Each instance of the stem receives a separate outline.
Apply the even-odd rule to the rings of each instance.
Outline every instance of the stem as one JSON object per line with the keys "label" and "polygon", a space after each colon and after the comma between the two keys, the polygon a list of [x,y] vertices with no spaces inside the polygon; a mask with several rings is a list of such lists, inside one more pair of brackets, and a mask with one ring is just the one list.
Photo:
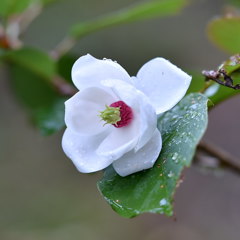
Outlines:
{"label": "stem", "polygon": [[54,87],[57,91],[57,92],[63,96],[70,97],[72,97],[75,93],[76,95],[77,91],[72,85],[67,82],[62,78],[60,76],[56,76],[53,80],[52,83]]}
{"label": "stem", "polygon": [[65,54],[70,50],[71,50],[76,43],[76,40],[73,38],[69,36],[68,36],[64,38],[56,47],[50,54],[54,59],[58,59]]}
{"label": "stem", "polygon": [[198,146],[198,149],[203,151],[207,153],[212,156],[216,157],[223,165],[229,168],[235,172],[239,174],[240,174],[240,159],[232,155],[221,148],[211,143],[203,141],[201,141]]}

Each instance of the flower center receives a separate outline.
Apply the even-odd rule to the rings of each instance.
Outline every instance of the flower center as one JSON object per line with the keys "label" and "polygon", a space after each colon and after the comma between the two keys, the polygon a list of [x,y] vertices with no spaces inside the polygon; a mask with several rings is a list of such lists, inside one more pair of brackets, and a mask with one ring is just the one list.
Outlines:
{"label": "flower center", "polygon": [[131,108],[126,104],[122,101],[118,101],[113,103],[109,106],[106,106],[106,108],[104,111],[100,112],[100,115],[99,115],[106,123],[104,124],[112,124],[114,127],[119,128],[129,125],[133,118],[133,113]]}

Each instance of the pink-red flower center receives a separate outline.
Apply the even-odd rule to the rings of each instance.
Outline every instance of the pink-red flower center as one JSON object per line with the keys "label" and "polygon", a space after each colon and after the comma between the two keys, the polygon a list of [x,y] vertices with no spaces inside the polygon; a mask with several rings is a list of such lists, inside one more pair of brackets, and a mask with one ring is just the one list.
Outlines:
{"label": "pink-red flower center", "polygon": [[120,128],[126,126],[130,124],[133,118],[133,112],[131,108],[127,104],[122,101],[118,101],[113,103],[109,106],[112,107],[120,107],[120,116],[121,120],[112,125],[115,126],[116,128]]}

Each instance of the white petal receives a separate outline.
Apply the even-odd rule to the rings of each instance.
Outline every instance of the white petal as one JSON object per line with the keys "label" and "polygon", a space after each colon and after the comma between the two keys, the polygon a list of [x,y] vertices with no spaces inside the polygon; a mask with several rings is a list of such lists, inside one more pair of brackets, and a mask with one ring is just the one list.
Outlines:
{"label": "white petal", "polygon": [[96,136],[88,137],[79,135],[67,128],[63,136],[62,142],[62,146],[65,153],[72,161],[79,171],[84,173],[88,173],[97,171],[101,170],[105,168],[113,162],[109,159],[104,158],[97,155],[96,155],[95,151],[99,145],[106,135],[106,133],[101,134]]}
{"label": "white petal", "polygon": [[73,82],[78,89],[81,90],[87,87],[93,86],[97,86],[99,85],[101,80],[112,78],[110,79],[119,79],[121,80],[130,82],[130,77],[126,71],[117,63],[109,59],[105,60],[100,60],[93,57],[89,54],[86,55],[81,57],[74,63],[72,70],[72,78]]}
{"label": "white petal", "polygon": [[100,156],[111,159],[111,160],[115,160],[119,158],[127,152],[128,152],[134,148],[138,140],[138,125],[137,120],[132,120],[134,121],[127,126],[120,128],[115,128],[114,126],[110,126],[112,127],[111,132],[104,140],[100,145],[97,150],[97,154]]}
{"label": "white petal", "polygon": [[157,114],[162,113],[170,109],[178,103],[182,99],[186,92],[189,86],[191,81],[191,77],[180,69],[168,61],[162,58],[155,58],[142,66],[137,75],[137,78],[135,78],[135,86],[149,97],[150,101],[156,109]]}
{"label": "white petal", "polygon": [[119,175],[123,177],[142,170],[150,168],[153,166],[158,157],[162,147],[162,141],[160,133],[156,128],[156,130],[153,136],[147,144],[137,152],[131,151],[122,156],[121,158],[113,162],[113,166],[115,170]]}
{"label": "white petal", "polygon": [[67,101],[65,103],[65,120],[67,127],[79,134],[86,135],[95,135],[107,129],[109,125],[104,125],[104,123],[98,115],[106,108],[105,106],[117,101],[117,98],[104,90],[96,87],[91,87],[79,92]]}
{"label": "white petal", "polygon": [[134,114],[134,118],[138,118],[138,141],[135,147],[135,151],[136,151],[146,144],[152,136],[156,128],[157,124],[157,116],[155,110],[151,104],[149,103],[149,99],[142,92],[138,90],[133,86],[125,82],[118,80],[104,80],[102,82],[104,86],[110,87],[115,94],[117,96],[128,105],[132,108]]}

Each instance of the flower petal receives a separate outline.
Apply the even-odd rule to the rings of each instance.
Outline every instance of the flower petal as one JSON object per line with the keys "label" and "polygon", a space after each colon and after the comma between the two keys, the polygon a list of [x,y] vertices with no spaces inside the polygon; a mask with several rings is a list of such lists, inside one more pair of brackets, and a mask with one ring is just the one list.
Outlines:
{"label": "flower petal", "polygon": [[142,170],[150,168],[153,166],[158,157],[162,147],[162,142],[161,135],[158,129],[156,129],[153,136],[147,144],[137,152],[131,151],[122,156],[121,158],[113,162],[113,166],[115,170],[119,175],[123,177]]}
{"label": "flower petal", "polygon": [[138,119],[137,125],[138,133],[138,141],[135,147],[135,151],[143,147],[149,140],[152,136],[156,128],[157,124],[157,116],[153,107],[149,102],[149,99],[142,92],[138,90],[133,86],[127,83],[120,80],[109,80],[111,79],[102,81],[103,85],[112,89],[116,96],[117,96],[129,106],[132,108],[134,115],[134,119]]}
{"label": "flower petal", "polygon": [[67,128],[63,136],[62,142],[62,146],[65,153],[72,161],[79,171],[84,173],[88,173],[97,171],[101,170],[105,168],[112,163],[112,160],[107,158],[101,157],[97,155],[96,155],[95,151],[100,143],[105,137],[107,133],[103,133],[96,136],[82,136],[73,132],[69,129]]}
{"label": "flower petal", "polygon": [[127,152],[128,152],[133,149],[136,144],[138,140],[138,127],[137,120],[134,120],[132,123],[127,126],[120,128],[116,128],[112,125],[111,133],[105,138],[96,151],[99,156],[111,159],[111,160],[115,160],[119,158]]}
{"label": "flower petal", "polygon": [[180,69],[168,61],[162,58],[155,58],[142,66],[137,75],[137,78],[133,79],[135,86],[144,93],[148,96],[151,102],[155,108],[158,115],[170,109],[178,103],[182,98],[185,94],[189,86],[191,81],[191,77]]}
{"label": "flower petal", "polygon": [[130,82],[130,77],[124,68],[123,68],[117,63],[109,59],[104,60],[100,60],[95,58],[89,54],[86,55],[81,57],[74,63],[72,70],[72,78],[73,82],[78,89],[81,90],[88,87],[93,86],[97,86],[99,85],[101,80],[108,79],[119,79],[125,81]]}
{"label": "flower petal", "polygon": [[106,105],[109,105],[117,100],[118,98],[112,94],[102,89],[94,87],[93,87],[82,90],[84,91],[79,92],[67,101],[65,103],[65,120],[67,127],[79,134],[84,135],[96,135],[110,127],[106,125],[104,127],[104,123],[98,115],[100,114],[100,111],[104,110]]}

